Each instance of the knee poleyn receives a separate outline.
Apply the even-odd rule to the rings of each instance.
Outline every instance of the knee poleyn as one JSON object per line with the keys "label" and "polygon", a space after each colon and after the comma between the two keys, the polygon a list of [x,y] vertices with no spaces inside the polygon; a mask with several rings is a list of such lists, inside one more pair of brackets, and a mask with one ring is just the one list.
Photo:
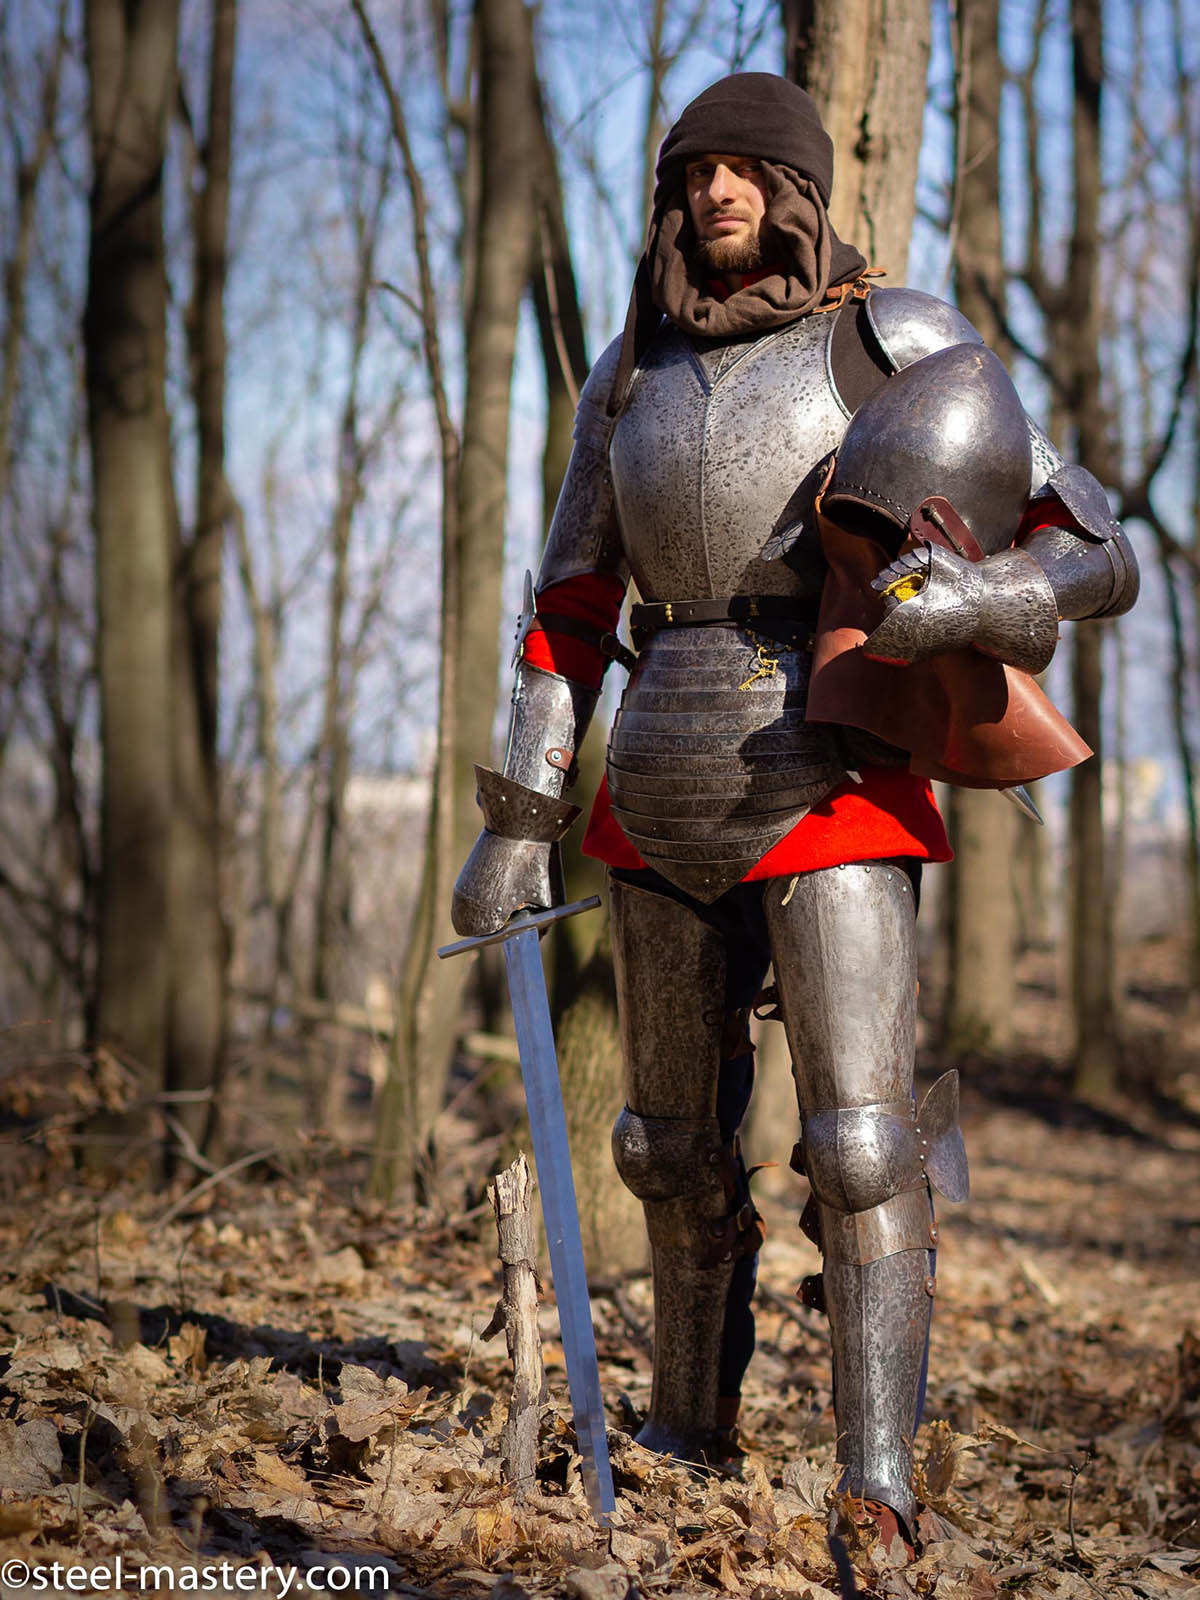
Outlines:
{"label": "knee poleyn", "polygon": [[912,1110],[901,1103],[887,1102],[858,1108],[818,1111],[807,1119],[804,1130],[805,1165],[814,1194],[821,1204],[842,1212],[859,1212],[878,1206],[900,1192],[923,1184],[919,1128]]}
{"label": "knee poleyn", "polygon": [[803,1144],[805,1168],[815,1196],[821,1204],[843,1213],[869,1210],[906,1191],[929,1184],[953,1201],[966,1200],[968,1191],[966,1156],[958,1121],[958,1074],[951,1070],[936,1081],[915,1115],[907,1102],[881,1102],[866,1106],[816,1111],[805,1120]]}
{"label": "knee poleyn", "polygon": [[717,1118],[677,1119],[642,1117],[626,1106],[617,1118],[612,1135],[613,1156],[620,1178],[635,1196],[644,1201],[661,1201],[721,1191],[721,1133]]}

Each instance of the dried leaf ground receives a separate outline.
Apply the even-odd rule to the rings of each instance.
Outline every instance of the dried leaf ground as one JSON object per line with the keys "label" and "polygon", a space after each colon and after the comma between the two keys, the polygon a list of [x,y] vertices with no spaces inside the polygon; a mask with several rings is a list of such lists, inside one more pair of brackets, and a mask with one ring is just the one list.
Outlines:
{"label": "dried leaf ground", "polygon": [[597,1332],[619,1494],[616,1527],[600,1535],[587,1515],[577,1475],[552,1303],[541,1314],[552,1395],[543,1415],[539,1493],[518,1506],[501,1483],[496,1449],[509,1389],[502,1339],[481,1343],[499,1283],[490,1215],[411,1218],[355,1204],[362,1166],[325,1155],[232,1175],[165,1222],[179,1195],[147,1195],[134,1182],[98,1189],[73,1176],[29,1120],[4,1144],[0,1321],[0,1559],[175,1562],[386,1564],[395,1591],[440,1596],[748,1596],[826,1600],[841,1593],[826,1535],[832,1513],[864,1596],[980,1600],[996,1597],[1183,1597],[1200,1588],[1200,1152],[1191,1037],[1147,1033],[1175,1054],[1174,1097],[1156,1111],[1151,1091],[1112,1112],[1063,1107],[1061,1073],[1043,1055],[970,1074],[964,1103],[974,1197],[944,1219],[927,1422],[919,1439],[926,1513],[920,1560],[901,1568],[833,1495],[833,1430],[824,1324],[793,1297],[816,1258],[796,1227],[801,1181],[776,1173],[762,1200],[771,1226],[760,1270],[759,1343],[744,1407],[746,1457],[737,1475],[703,1475],[649,1456],[627,1436],[648,1396],[649,1283],[638,1279],[596,1299]]}

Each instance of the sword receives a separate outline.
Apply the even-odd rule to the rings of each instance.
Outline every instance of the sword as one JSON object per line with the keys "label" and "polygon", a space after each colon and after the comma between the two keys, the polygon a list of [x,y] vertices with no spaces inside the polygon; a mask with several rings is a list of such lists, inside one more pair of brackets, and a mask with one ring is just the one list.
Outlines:
{"label": "sword", "polygon": [[566,1123],[544,975],[539,950],[539,932],[559,920],[600,905],[598,895],[572,904],[517,916],[496,933],[463,940],[438,949],[438,957],[445,958],[496,943],[503,945],[554,1284],[585,1492],[594,1515],[603,1526],[616,1508],[577,1204],[571,1172]]}

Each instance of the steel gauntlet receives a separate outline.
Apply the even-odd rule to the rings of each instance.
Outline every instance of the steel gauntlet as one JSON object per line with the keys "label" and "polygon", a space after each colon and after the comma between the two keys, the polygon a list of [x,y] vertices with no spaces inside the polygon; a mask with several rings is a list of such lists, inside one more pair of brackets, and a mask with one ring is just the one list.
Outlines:
{"label": "steel gauntlet", "polygon": [[972,646],[997,659],[1032,674],[1043,671],[1052,658],[1058,637],[1059,612],[1054,590],[1038,562],[1025,550],[1009,549],[973,563],[934,544],[904,554],[886,568],[872,584],[890,608],[882,623],[867,637],[863,647],[869,657],[900,664],[911,664],[943,652]]}
{"label": "steel gauntlet", "polygon": [[501,773],[477,766],[478,799],[485,825],[457,879],[450,916],[457,932],[467,938],[497,931],[519,910],[560,904],[563,896],[555,846],[577,818],[581,809],[560,797],[573,778],[575,750],[588,726],[598,692],[521,662],[517,670],[506,755]]}

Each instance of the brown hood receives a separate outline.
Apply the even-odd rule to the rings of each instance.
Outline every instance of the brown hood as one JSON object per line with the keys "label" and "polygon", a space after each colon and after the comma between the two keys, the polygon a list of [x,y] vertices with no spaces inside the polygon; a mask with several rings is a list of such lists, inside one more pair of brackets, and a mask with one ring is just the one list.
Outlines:
{"label": "brown hood", "polygon": [[[692,335],[720,339],[765,333],[820,307],[833,287],[855,280],[867,266],[866,258],[834,233],[826,210],[833,178],[833,150],[811,97],[788,80],[764,73],[735,74],[712,85],[686,108],[662,144],[646,247],[637,270],[608,409],[615,415],[623,403],[632,373],[665,316]],[[773,236],[780,269],[720,301],[710,293],[706,270],[696,261],[694,235],[684,187],[686,161],[706,152],[751,155],[762,162],[768,190],[766,223]]]}

